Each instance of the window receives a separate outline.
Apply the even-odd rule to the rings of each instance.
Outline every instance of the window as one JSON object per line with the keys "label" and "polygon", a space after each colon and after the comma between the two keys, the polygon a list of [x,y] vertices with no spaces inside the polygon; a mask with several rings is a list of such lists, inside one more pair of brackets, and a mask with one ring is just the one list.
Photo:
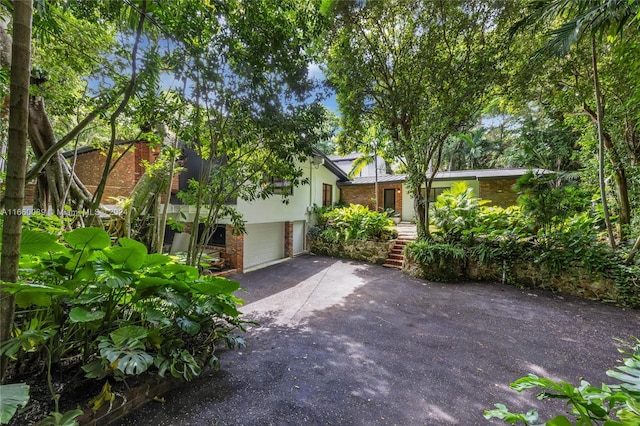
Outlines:
{"label": "window", "polygon": [[[429,196],[429,201],[431,202],[435,202],[436,198],[445,191],[451,189],[448,187],[441,187],[437,188],[431,188]],[[422,198],[424,199],[425,195],[425,190],[423,187],[420,192]]]}
{"label": "window", "polygon": [[291,182],[280,177],[272,177],[265,179],[265,183],[274,194],[279,194],[287,196],[293,195],[293,186]]}
{"label": "window", "polygon": [[323,184],[322,199],[322,205],[325,206],[331,206],[333,201],[332,200],[332,185],[327,184]]}

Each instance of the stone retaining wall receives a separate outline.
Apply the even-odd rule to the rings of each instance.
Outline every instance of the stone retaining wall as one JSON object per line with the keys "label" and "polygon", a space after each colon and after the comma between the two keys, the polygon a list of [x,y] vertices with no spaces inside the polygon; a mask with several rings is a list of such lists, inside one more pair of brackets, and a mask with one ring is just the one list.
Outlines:
{"label": "stone retaining wall", "polygon": [[358,260],[376,264],[383,264],[394,246],[395,240],[385,241],[369,241],[359,240],[335,243],[330,243],[322,241],[316,238],[309,238],[308,241],[310,252],[316,254]]}
{"label": "stone retaining wall", "polygon": [[[505,269],[503,265],[493,264],[482,264],[472,259],[466,261],[463,268],[463,279],[474,281],[503,281],[507,283],[530,288],[540,288],[564,294],[571,295],[593,300],[599,300],[609,302],[621,302],[620,292],[614,280],[598,273],[591,274],[579,265],[567,265],[564,271],[554,272],[543,266],[532,262],[520,261],[514,265]],[[437,281],[439,275],[439,265],[434,265],[433,269],[428,266],[420,265],[410,256],[405,256],[403,271],[413,276],[429,280]]]}

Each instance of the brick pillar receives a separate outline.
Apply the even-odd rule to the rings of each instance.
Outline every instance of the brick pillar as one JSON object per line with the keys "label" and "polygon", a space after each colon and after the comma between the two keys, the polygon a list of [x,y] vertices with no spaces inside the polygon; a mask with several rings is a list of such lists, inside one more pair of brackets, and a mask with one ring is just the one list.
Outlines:
{"label": "brick pillar", "polygon": [[244,242],[244,234],[234,235],[234,229],[232,225],[226,225],[225,239],[226,251],[226,257],[234,268],[241,274],[243,270]]}
{"label": "brick pillar", "polygon": [[293,221],[286,221],[284,224],[285,227],[284,232],[284,257],[293,257]]}

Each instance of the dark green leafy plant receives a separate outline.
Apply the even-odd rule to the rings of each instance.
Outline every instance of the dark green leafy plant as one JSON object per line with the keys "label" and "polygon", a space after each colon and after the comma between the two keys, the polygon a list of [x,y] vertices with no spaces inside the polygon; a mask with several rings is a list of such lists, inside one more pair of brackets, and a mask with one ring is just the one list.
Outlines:
{"label": "dark green leafy plant", "polygon": [[[519,392],[528,389],[541,389],[537,399],[553,398],[565,400],[570,409],[569,416],[561,414],[542,424],[552,426],[579,425],[632,426],[640,424],[640,340],[635,339],[635,344],[630,347],[630,351],[623,349],[619,350],[627,356],[623,360],[623,365],[607,372],[608,376],[618,380],[618,384],[603,384],[600,388],[591,386],[588,382],[583,380],[578,387],[563,381],[556,381],[531,374],[512,383],[511,388]],[[523,423],[525,425],[539,424],[539,417],[536,410],[531,410],[526,413],[511,413],[504,404],[495,404],[495,408],[491,410],[486,410],[484,415],[486,419],[497,418],[509,424]]]}
{"label": "dark green leafy plant", "polygon": [[37,373],[44,364],[50,389],[57,411],[59,396],[53,389],[51,374],[52,368],[58,368],[63,359],[75,359],[80,361],[88,379],[112,378],[118,380],[158,369],[168,359],[170,371],[187,380],[199,374],[203,365],[216,365],[217,359],[213,354],[219,341],[234,340],[233,331],[245,329],[236,306],[243,301],[232,294],[239,289],[239,283],[224,278],[200,276],[197,268],[178,263],[174,257],[158,254],[148,254],[145,245],[123,237],[114,245],[105,230],[94,228],[81,228],[72,231],[59,233],[24,230],[21,263],[21,280],[17,283],[9,283],[3,288],[16,295],[17,309],[13,338],[0,345],[0,354],[10,357],[16,367],[15,375]]}
{"label": "dark green leafy plant", "polygon": [[437,228],[433,235],[439,236],[443,241],[450,242],[457,242],[470,235],[470,231],[474,229],[478,224],[480,209],[487,201],[477,198],[473,192],[473,188],[468,187],[465,182],[455,182],[450,190],[446,190],[437,197],[436,201],[433,205],[432,222]]}

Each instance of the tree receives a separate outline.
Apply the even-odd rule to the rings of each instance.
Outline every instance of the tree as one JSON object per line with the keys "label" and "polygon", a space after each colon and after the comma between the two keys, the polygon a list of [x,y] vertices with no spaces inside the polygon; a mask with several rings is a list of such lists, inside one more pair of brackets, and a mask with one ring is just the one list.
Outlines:
{"label": "tree", "polygon": [[428,235],[428,194],[433,177],[439,168],[443,144],[450,135],[464,132],[476,121],[477,113],[499,73],[495,67],[499,45],[498,24],[507,5],[501,2],[483,1],[432,1],[401,0],[392,2],[325,2],[325,10],[336,17],[338,24],[330,36],[326,52],[327,76],[330,83],[336,90],[344,134],[357,141],[364,132],[363,122],[381,123],[391,135],[393,156],[406,164],[409,188],[415,200],[415,210],[419,233],[423,237]]}
{"label": "tree", "polygon": [[[33,5],[33,0],[18,0],[13,3],[13,32],[10,79],[10,98],[7,175],[5,185],[2,237],[2,250],[0,262],[0,279],[5,282],[16,282],[18,277],[18,267],[22,226],[22,213],[24,202],[29,95],[29,86],[31,63],[31,36]],[[13,321],[14,305],[14,297],[0,290],[0,342],[6,341],[10,336]],[[6,370],[6,360],[3,356],[0,367],[0,379],[2,379]]]}
{"label": "tree", "polygon": [[584,109],[593,119],[596,126],[599,145],[598,155],[600,196],[609,240],[612,247],[617,246],[611,223],[606,193],[605,170],[605,150],[609,149],[617,185],[620,210],[620,223],[629,224],[631,208],[629,202],[628,187],[625,168],[620,160],[618,152],[605,128],[605,109],[598,64],[598,36],[610,30],[619,32],[638,12],[638,3],[621,0],[599,0],[589,1],[567,0],[532,1],[530,14],[515,26],[515,30],[530,25],[548,24],[561,19],[561,25],[555,29],[547,32],[549,40],[539,53],[549,55],[566,55],[571,47],[585,37],[589,39],[591,64],[591,75],[596,109],[591,109],[585,102]]}
{"label": "tree", "polygon": [[[190,264],[197,264],[204,245],[220,220],[232,221],[241,232],[243,224],[232,204],[239,198],[249,200],[281,193],[285,202],[287,192],[302,182],[300,162],[310,155],[312,147],[329,138],[335,129],[326,125],[327,111],[317,100],[311,99],[314,87],[308,77],[308,66],[313,60],[311,45],[326,22],[318,13],[317,4],[297,1],[254,1],[248,5],[232,2],[224,2],[214,7],[198,0],[175,0],[170,7],[156,9],[153,21],[175,40],[175,48],[164,52],[162,62],[168,64],[178,80],[186,82],[186,90],[170,90],[181,105],[176,111],[183,111],[180,119],[171,118],[169,126],[184,143],[183,147],[190,169],[189,188],[179,194],[184,203],[194,206],[195,210],[188,218],[192,230],[187,259]],[[155,213],[146,218],[143,227],[153,227]],[[205,232],[197,232],[202,223]]]}

